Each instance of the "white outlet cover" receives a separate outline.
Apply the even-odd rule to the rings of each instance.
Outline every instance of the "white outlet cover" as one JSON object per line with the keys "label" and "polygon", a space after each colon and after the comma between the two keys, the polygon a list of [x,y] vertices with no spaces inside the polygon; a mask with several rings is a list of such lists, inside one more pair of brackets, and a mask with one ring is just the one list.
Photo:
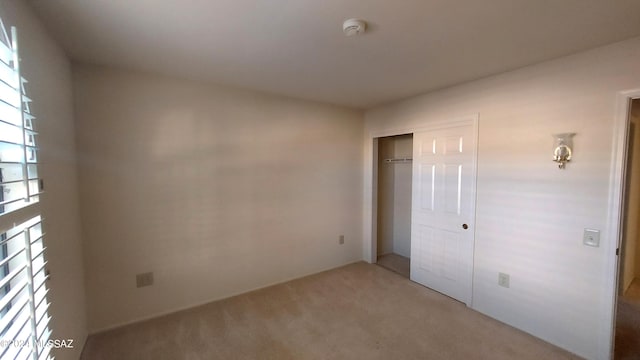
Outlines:
{"label": "white outlet cover", "polygon": [[584,229],[583,242],[584,245],[595,247],[599,247],[600,237],[600,231],[595,229]]}

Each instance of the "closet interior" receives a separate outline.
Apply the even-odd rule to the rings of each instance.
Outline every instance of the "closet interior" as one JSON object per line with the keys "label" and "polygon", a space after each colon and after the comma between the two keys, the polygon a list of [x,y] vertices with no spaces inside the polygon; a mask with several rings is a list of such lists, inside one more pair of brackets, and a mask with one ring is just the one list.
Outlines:
{"label": "closet interior", "polygon": [[377,191],[377,264],[409,278],[410,272],[411,232],[412,165],[413,141],[413,134],[402,135],[378,138]]}

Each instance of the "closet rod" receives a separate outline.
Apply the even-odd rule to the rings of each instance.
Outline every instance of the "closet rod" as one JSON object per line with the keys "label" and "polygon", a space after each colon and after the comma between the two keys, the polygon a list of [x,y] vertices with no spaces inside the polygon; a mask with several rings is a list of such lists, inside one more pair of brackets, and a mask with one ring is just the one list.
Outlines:
{"label": "closet rod", "polygon": [[407,163],[412,161],[412,158],[390,158],[383,160],[387,163]]}

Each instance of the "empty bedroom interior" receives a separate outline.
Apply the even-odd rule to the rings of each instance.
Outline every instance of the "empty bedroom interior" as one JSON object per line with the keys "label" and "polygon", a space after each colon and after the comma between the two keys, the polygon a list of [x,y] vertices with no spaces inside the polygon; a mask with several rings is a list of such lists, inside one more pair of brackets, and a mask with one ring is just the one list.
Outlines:
{"label": "empty bedroom interior", "polygon": [[[636,230],[638,209],[622,209],[636,197],[633,147],[626,144],[638,131],[638,110],[631,111],[631,99],[640,98],[640,1],[609,3],[593,0],[550,5],[494,0],[457,7],[441,1],[410,1],[404,8],[383,1],[269,2],[223,0],[185,4],[151,1],[1,0],[0,17],[10,38],[13,25],[19,38],[20,76],[25,76],[38,136],[38,173],[45,182],[38,206],[43,220],[51,339],[73,339],[73,346],[51,348],[56,359],[255,358],[571,358],[604,359],[640,356],[626,341],[618,350],[616,336],[640,336],[640,308],[624,292],[639,282],[637,256],[640,248],[620,234]],[[469,275],[468,300],[414,282],[414,267],[426,266],[429,255],[415,217],[423,187],[439,185],[423,176],[426,163],[415,156],[437,151],[442,138],[446,152],[464,152],[471,163],[452,167],[461,185],[471,168],[472,193],[459,186],[454,193],[460,210],[468,199],[472,216],[454,224],[458,232],[472,239],[470,259],[454,271]],[[562,169],[553,159],[557,152],[557,135],[571,133],[571,158]],[[357,15],[368,22],[360,35],[344,36],[342,21]],[[616,332],[618,295],[631,325]],[[0,327],[10,328],[11,303],[0,302]],[[8,232],[16,213],[0,213],[0,232]],[[423,134],[434,134],[433,148],[426,148]],[[392,272],[374,264],[387,258]],[[1,281],[4,296],[14,292]],[[12,351],[2,342],[0,355]],[[619,277],[617,251],[622,250]]]}

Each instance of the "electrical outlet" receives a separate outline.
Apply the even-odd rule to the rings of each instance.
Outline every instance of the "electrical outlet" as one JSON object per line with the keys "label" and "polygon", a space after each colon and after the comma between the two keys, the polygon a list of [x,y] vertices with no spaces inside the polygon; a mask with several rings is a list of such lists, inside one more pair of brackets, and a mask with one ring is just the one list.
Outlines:
{"label": "electrical outlet", "polygon": [[498,285],[503,287],[508,288],[510,287],[510,276],[507,274],[503,273],[499,273],[498,276]]}
{"label": "electrical outlet", "polygon": [[342,245],[343,245],[345,241],[344,236],[345,235],[340,235],[339,238],[339,244]]}
{"label": "electrical outlet", "polygon": [[146,273],[137,274],[136,277],[136,287],[139,288],[153,285],[154,281],[154,276],[153,272],[148,272]]}

